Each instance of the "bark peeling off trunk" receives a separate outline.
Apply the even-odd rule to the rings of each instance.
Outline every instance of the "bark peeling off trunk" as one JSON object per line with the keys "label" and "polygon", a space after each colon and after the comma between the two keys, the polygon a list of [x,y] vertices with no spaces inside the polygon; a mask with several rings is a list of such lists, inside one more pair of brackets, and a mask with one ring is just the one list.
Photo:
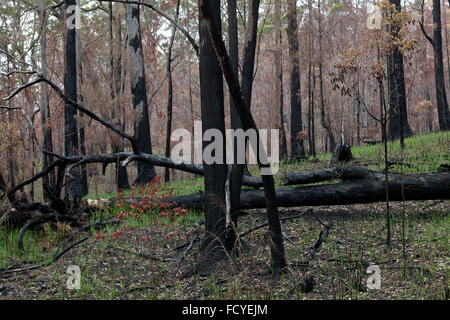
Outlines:
{"label": "bark peeling off trunk", "polygon": [[[137,146],[140,152],[152,154],[149,117],[148,110],[146,85],[140,28],[139,15],[139,6],[134,4],[126,4],[126,15],[127,33],[130,44],[131,88],[133,99],[133,109],[140,112],[138,119],[135,122],[135,132],[134,137],[137,142]],[[135,183],[142,184],[149,182],[152,178],[156,176],[156,172],[152,164],[138,163],[138,176]]]}
{"label": "bark peeling off trunk", "polygon": [[[76,51],[76,29],[72,27],[68,27],[67,30],[65,50],[65,66],[64,87],[65,95],[70,99],[75,102],[78,100],[77,93],[77,74]],[[79,151],[79,144],[76,118],[77,110],[71,105],[66,102],[64,110],[64,147],[66,156],[71,156],[77,154]],[[79,169],[72,173],[74,178],[66,183],[65,190],[67,200],[76,200],[82,196],[82,185]],[[76,0],[65,0],[66,10],[70,7],[76,5]]]}

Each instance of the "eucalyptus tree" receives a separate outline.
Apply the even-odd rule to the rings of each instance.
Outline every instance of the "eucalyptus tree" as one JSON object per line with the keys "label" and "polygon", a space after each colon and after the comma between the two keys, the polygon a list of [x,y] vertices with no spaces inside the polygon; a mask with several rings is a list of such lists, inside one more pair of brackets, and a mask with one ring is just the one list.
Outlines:
{"label": "eucalyptus tree", "polygon": [[[40,89],[40,113],[42,128],[41,126],[42,134],[42,140],[41,144],[45,151],[53,152],[52,133],[52,129],[48,122],[50,118],[49,97],[49,93],[48,84],[42,82]],[[48,77],[47,62],[47,21],[46,0],[40,0],[39,5],[39,10],[41,27],[40,46],[40,68],[44,77]],[[53,169],[48,176],[43,177],[43,183],[44,189],[43,193],[45,198],[48,200],[48,195],[47,191],[55,186],[55,173]],[[45,152],[42,152],[42,165],[45,169],[52,161],[53,157]]]}
{"label": "eucalyptus tree", "polygon": [[[133,109],[138,111],[139,115],[134,124],[134,137],[137,142],[137,146],[140,152],[152,154],[152,150],[148,106],[147,93],[141,35],[139,16],[140,16],[140,5],[127,3],[126,5],[126,16],[127,34],[129,43],[130,59],[130,67],[131,89],[133,104]],[[156,172],[153,165],[140,162],[138,164],[138,176],[135,183],[140,184],[146,184],[156,176]]]}
{"label": "eucalyptus tree", "polygon": [[[76,0],[65,0],[65,9],[66,13],[65,28],[66,32],[65,43],[65,64],[64,87],[65,95],[72,101],[78,101],[78,83],[77,76],[78,72],[77,67],[76,29],[80,28],[78,16],[80,12],[76,4]],[[64,109],[64,152],[66,156],[73,156],[79,154],[79,145],[77,121],[76,120],[77,110],[70,104],[66,103]],[[65,188],[66,200],[74,200],[83,196],[83,187],[79,168],[75,168],[72,173],[72,178],[67,181]]]}
{"label": "eucalyptus tree", "polygon": [[[412,135],[408,120],[405,82],[404,65],[404,61],[403,54],[397,45],[392,45],[392,52],[388,55],[387,60],[388,95],[389,103],[389,139],[393,140],[400,138],[403,146],[403,138]],[[394,21],[393,22],[387,31],[390,32],[394,39],[399,37],[400,26]],[[402,9],[400,0],[389,0],[393,6],[392,10],[397,11],[394,13],[398,16]],[[388,14],[394,14],[392,12]]]}
{"label": "eucalyptus tree", "polygon": [[[216,56],[213,45],[209,36],[207,27],[201,10],[199,10],[199,35],[200,39],[199,46],[199,61],[201,104],[202,126],[203,133],[210,129],[218,131],[225,137],[224,105],[223,76],[218,59]],[[225,144],[221,143],[222,150],[215,150],[221,154],[222,159],[214,163],[204,163],[204,179],[206,200],[205,203],[205,229],[204,248],[209,255],[218,253],[224,241],[226,225],[226,214],[223,208],[225,203],[225,184],[227,176],[227,167],[225,163]],[[212,17],[221,29],[221,14],[220,1],[213,1],[211,5]],[[204,140],[203,150],[207,144]]]}
{"label": "eucalyptus tree", "polygon": [[287,0],[288,10],[288,25],[287,30],[289,45],[290,69],[291,74],[290,79],[291,107],[291,157],[297,158],[298,157],[304,157],[305,153],[303,140],[298,134],[303,131],[302,116],[301,94],[300,79],[299,51],[298,34],[297,7],[296,0]]}

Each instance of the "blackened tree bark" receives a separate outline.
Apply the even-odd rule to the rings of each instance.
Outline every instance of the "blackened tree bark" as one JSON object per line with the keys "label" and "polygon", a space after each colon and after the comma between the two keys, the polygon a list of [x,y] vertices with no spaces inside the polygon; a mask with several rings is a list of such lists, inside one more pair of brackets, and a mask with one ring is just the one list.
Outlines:
{"label": "blackened tree bark", "polygon": [[[280,145],[281,143],[280,157],[286,160],[288,156],[287,141],[285,128],[284,105],[284,97],[283,74],[283,58],[282,51],[280,51],[281,54],[280,59],[280,71],[279,75],[280,93],[279,99],[280,99],[279,107],[280,119],[280,132],[281,137]],[[280,45],[282,42],[282,34],[280,30]],[[280,47],[281,49],[281,44]]]}
{"label": "blackened tree bark", "polygon": [[[137,146],[140,152],[152,154],[149,117],[146,85],[141,36],[139,16],[139,5],[133,4],[126,4],[126,15],[127,31],[130,47],[130,60],[131,90],[133,102],[133,109],[139,111],[139,116],[134,125],[134,137],[137,142]],[[138,163],[138,176],[134,184],[146,184],[157,175],[153,166],[145,163]]]}
{"label": "blackened tree bark", "polygon": [[[8,177],[10,186],[14,186],[16,184],[15,179],[16,173],[16,169],[14,153],[10,150],[8,153]],[[11,92],[12,85],[11,82],[11,77],[8,77],[7,86],[8,92]],[[7,58],[7,72],[9,73],[11,69],[10,68],[11,60],[9,56]],[[11,124],[13,120],[11,111],[9,112],[8,115],[8,120]],[[12,101],[8,101],[8,107],[12,109]],[[13,196],[10,201],[14,202],[15,198]],[[7,47],[6,45],[4,50],[6,49],[7,52]]]}
{"label": "blackened tree bark", "polygon": [[[244,128],[246,130],[252,129],[257,131],[257,126],[243,97],[244,96],[236,74],[233,71],[232,64],[228,55],[221,33],[221,24],[216,10],[220,12],[220,3],[213,4],[209,1],[199,0],[199,10],[202,18],[200,20],[208,32],[212,41],[213,47],[223,72]],[[283,239],[276,201],[275,185],[273,175],[262,175],[269,228],[272,269],[276,274],[286,267]],[[262,163],[260,158],[258,164],[261,170],[266,169],[271,166]],[[260,142],[260,138],[258,134],[258,145]]]}
{"label": "blackened tree bark", "polygon": [[323,66],[322,43],[323,34],[322,23],[322,18],[321,7],[322,1],[320,0],[318,2],[318,20],[319,42],[319,69],[320,103],[321,121],[322,127],[326,130],[327,134],[327,138],[329,139],[331,152],[335,150],[336,144],[334,135],[332,129],[331,125],[332,121],[331,120],[328,111],[328,117],[325,108],[324,86],[323,73]]}
{"label": "blackened tree bark", "polygon": [[[224,105],[223,78],[222,71],[211,41],[203,14],[199,9],[199,31],[200,41],[199,60],[201,103],[202,127],[203,134],[208,129],[219,130],[225,138]],[[224,210],[225,204],[225,184],[227,176],[227,167],[225,163],[225,146],[223,146],[223,164],[209,164],[204,166],[204,175],[205,193],[207,200],[205,204],[205,235],[203,245],[207,256],[212,256],[221,251],[220,248],[225,241],[226,215]],[[211,1],[211,18],[221,29],[221,24],[220,1]],[[210,142],[204,142],[203,149],[206,145]]]}
{"label": "blackened tree bark", "polygon": [[[76,53],[77,75],[77,88],[78,100],[82,105],[83,101],[82,86],[83,81],[82,56],[82,49],[81,34],[80,29],[76,29]],[[87,171],[86,165],[80,165],[81,175],[81,195],[83,196],[88,194],[88,190]],[[79,129],[79,135],[80,155],[86,155],[85,138],[85,129],[82,124]],[[76,5],[81,8],[80,0],[76,0]],[[84,113],[79,113],[80,118],[84,117]]]}
{"label": "blackened tree bark", "polygon": [[273,114],[273,124],[274,128],[279,128],[281,136],[281,152],[280,156],[283,158],[287,158],[287,149],[286,136],[284,128],[284,104],[283,81],[282,58],[282,45],[281,22],[281,1],[275,1],[274,24],[274,35],[275,43],[274,54],[275,76],[274,80],[275,84],[274,88],[275,92],[275,102]]}
{"label": "blackened tree bark", "polygon": [[[123,7],[116,3],[116,11],[119,16],[114,22],[115,41],[114,46],[115,50],[113,52],[115,57],[114,68],[114,77],[116,97],[118,98],[122,98],[124,93],[126,70],[122,66],[122,62],[125,56],[127,41],[122,41],[122,27],[121,18],[123,14]],[[126,190],[130,189],[128,174],[126,169],[119,164],[117,164],[117,186],[119,190]],[[126,110],[123,103],[118,103],[117,108],[120,114],[119,124],[122,131],[125,132],[125,114]],[[124,151],[123,143],[124,139],[120,139],[122,143],[115,145],[115,151],[120,152]]]}
{"label": "blackened tree bark", "polygon": [[[242,184],[242,179],[244,172],[245,164],[237,164],[238,154],[237,144],[235,142],[233,150],[233,154],[234,160],[232,168],[230,188],[230,216],[232,225],[227,226],[226,245],[228,251],[232,250],[236,243],[237,239],[235,229],[237,228],[238,220],[238,213],[240,209],[240,196]],[[237,0],[227,0],[228,26],[228,34],[230,59],[232,64],[233,72],[238,75],[239,61],[239,43],[238,32],[237,9]],[[230,93],[230,107],[231,127],[235,130],[243,128],[233,100]]]}
{"label": "blackened tree bark", "polygon": [[291,157],[296,158],[305,156],[305,152],[304,148],[303,139],[299,139],[298,134],[303,130],[302,119],[301,91],[300,84],[299,52],[298,35],[297,8],[295,0],[287,0],[288,8],[288,26],[287,31],[289,46],[290,67],[291,75],[290,80],[291,102]]}
{"label": "blackened tree bark", "polygon": [[[111,118],[116,119],[116,112],[121,113],[120,119],[118,125],[125,132],[124,123],[124,116],[125,110],[122,110],[121,104],[118,99],[122,97],[123,78],[121,61],[122,59],[122,30],[120,21],[120,17],[115,20],[113,9],[113,4],[109,2],[110,44],[110,58],[111,76],[110,89],[113,102],[113,107],[111,111]],[[120,165],[120,163],[116,163],[116,177],[117,187],[118,191],[130,189],[128,178],[128,174],[126,168]],[[111,148],[113,153],[123,152],[122,139],[118,141],[114,140],[111,144]]]}
{"label": "blackened tree bark", "polygon": [[249,2],[249,6],[248,10],[250,14],[248,15],[247,26],[245,37],[244,55],[242,71],[242,86],[243,96],[249,111],[251,110],[252,94],[253,82],[254,76],[255,62],[256,50],[258,27],[258,21],[260,0],[253,0]]}
{"label": "blackened tree bark", "polygon": [[[50,119],[49,98],[49,91],[47,83],[42,83],[40,90],[41,90],[40,101],[40,112],[42,128],[42,145],[45,151],[53,152],[52,134],[52,130],[47,121]],[[40,40],[40,57],[41,71],[44,77],[48,77],[47,62],[47,20],[45,8],[46,4],[46,0],[42,0],[39,2],[40,8],[39,6],[42,29]],[[54,170],[51,170],[50,174],[44,177],[43,178],[43,192],[44,198],[47,202],[49,200],[49,196],[46,190],[50,190],[54,188],[55,184],[55,174]],[[43,152],[42,155],[42,165],[45,169],[53,160],[53,157]]]}
{"label": "blackened tree bark", "polygon": [[[254,69],[256,50],[259,8],[260,0],[250,1],[248,10],[249,12],[245,34],[245,42],[242,75],[243,97],[247,107],[250,112],[252,96],[252,90],[254,75]],[[236,228],[240,209],[240,197],[242,182],[242,178],[246,168],[244,164],[234,164],[231,179],[231,202],[230,213],[232,222]],[[228,5],[229,27],[230,59],[233,71],[238,76],[238,33],[236,11],[237,9],[235,0],[229,0]],[[230,99],[231,117],[231,121],[233,129],[239,129],[243,127],[233,99]],[[235,230],[230,227],[227,238],[227,246],[230,250],[235,244],[236,238]],[[237,151],[235,146],[235,156]]]}
{"label": "blackened tree bark", "polygon": [[[66,13],[69,15],[67,21],[66,28],[67,26],[65,52],[65,68],[64,85],[65,95],[70,99],[74,101],[78,100],[77,91],[77,70],[76,47],[76,20],[75,15],[77,14],[76,5],[76,0],[65,0]],[[65,155],[68,156],[78,154],[79,149],[77,125],[75,117],[78,111],[66,102],[64,112],[64,139]],[[65,187],[66,200],[70,200],[80,198],[83,194],[81,177],[79,169],[78,167],[72,174],[73,178],[68,180]]]}
{"label": "blackened tree bark", "polygon": [[[404,70],[403,55],[398,48],[394,46],[393,52],[388,56],[387,61],[389,109],[389,134],[388,136],[390,140],[398,139],[402,140],[412,134],[408,121]],[[396,11],[401,12],[401,0],[390,0],[391,3],[395,5]],[[398,31],[398,27],[394,26],[389,31],[395,35]]]}
{"label": "blackened tree bark", "polygon": [[[342,183],[331,183],[308,186],[299,186],[276,189],[276,198],[278,207],[293,208],[308,206],[340,206],[344,205],[382,202],[386,200],[385,174],[371,171],[361,167],[347,167],[345,168],[333,168],[311,172],[305,172],[291,175],[300,179],[293,184],[308,184],[318,181],[342,180]],[[446,200],[450,199],[448,191],[450,187],[450,172],[428,174],[389,174],[389,199],[396,202],[430,200]],[[262,209],[266,207],[265,193],[260,190],[244,190],[241,195],[241,205],[243,210]],[[162,200],[194,210],[203,210],[204,195],[199,194],[169,197]],[[107,200],[92,200],[88,202],[90,208],[96,209],[115,204],[117,199],[109,199]]]}
{"label": "blackened tree bark", "polygon": [[[356,134],[357,144],[358,146],[361,145],[361,113],[362,109],[361,107],[361,103],[359,99],[358,98],[356,102],[355,100],[356,106],[356,129]],[[359,94],[360,88],[358,84],[358,96]],[[363,87],[362,91],[364,92],[364,84]]]}
{"label": "blackened tree bark", "polygon": [[[334,183],[309,186],[300,186],[289,188],[281,188],[276,190],[276,199],[278,207],[329,206],[336,206],[361,203],[372,203],[386,201],[385,174],[372,172],[364,168],[348,167],[350,171],[357,171],[355,178],[339,176],[343,183]],[[389,201],[400,201],[449,199],[450,173],[421,174],[389,174]],[[266,204],[265,192],[258,190],[242,191],[241,198],[241,205],[244,210],[265,208]],[[200,209],[203,201],[203,195],[190,195],[170,198],[169,201],[194,209]]]}
{"label": "blackened tree bark", "polygon": [[[176,35],[177,28],[174,24],[173,28],[171,38],[170,38],[167,56],[166,72],[168,80],[168,91],[167,114],[166,142],[166,152],[165,154],[168,159],[170,156],[171,136],[172,128],[173,106],[173,90],[172,67],[172,57],[174,40]],[[178,0],[176,7],[176,15],[175,20],[177,24],[178,22],[180,7],[181,0]],[[170,172],[169,168],[165,168],[165,182],[170,182]]]}
{"label": "blackened tree bark", "polygon": [[445,81],[443,59],[442,36],[442,30],[441,11],[440,0],[433,0],[433,19],[434,33],[433,38],[434,58],[435,72],[436,92],[437,104],[440,128],[442,130],[450,130],[450,115],[448,103],[445,86]]}
{"label": "blackened tree bark", "polygon": [[316,158],[315,133],[315,70],[315,66],[313,66],[312,59],[314,51],[313,25],[312,22],[313,21],[312,14],[312,1],[310,0],[308,2],[308,7],[309,15],[308,19],[309,23],[308,34],[308,127],[309,149],[309,154]]}
{"label": "blackened tree bark", "polygon": [[[239,45],[238,32],[237,9],[237,0],[227,0],[228,26],[229,50],[230,55],[230,59],[232,63],[233,71],[238,75],[239,61]],[[233,129],[237,129],[242,128],[242,124],[234,104],[234,102],[230,97],[230,105],[231,125]]]}
{"label": "blackened tree bark", "polygon": [[314,89],[312,86],[313,83],[312,78],[312,71],[313,65],[312,67],[311,57],[310,57],[308,65],[308,122],[308,133],[309,151],[309,155],[316,157],[315,144],[315,112],[314,103],[315,105],[314,98]]}
{"label": "blackened tree bark", "polygon": [[[443,23],[444,28],[445,42],[444,48],[446,48],[447,68],[447,74],[449,78],[450,76],[450,44],[448,36],[448,28],[447,23]],[[447,10],[446,6],[445,1],[442,2],[443,8],[443,16],[444,22],[447,21]],[[446,88],[449,89],[450,81],[450,79],[447,83]]]}

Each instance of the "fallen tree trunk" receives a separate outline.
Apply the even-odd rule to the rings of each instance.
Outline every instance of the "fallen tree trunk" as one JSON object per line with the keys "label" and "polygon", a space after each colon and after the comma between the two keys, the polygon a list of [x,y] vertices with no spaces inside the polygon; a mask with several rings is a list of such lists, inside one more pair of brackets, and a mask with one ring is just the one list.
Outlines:
{"label": "fallen tree trunk", "polygon": [[[45,176],[53,169],[59,166],[72,164],[67,167],[67,174],[70,178],[70,171],[77,166],[84,164],[102,163],[104,173],[106,166],[112,163],[123,162],[122,165],[126,166],[133,161],[139,161],[154,165],[183,171],[196,174],[203,175],[203,166],[189,163],[176,163],[171,159],[155,155],[145,154],[136,155],[131,152],[123,152],[121,153],[103,155],[81,156],[74,156],[68,157],[53,155],[60,158],[59,159],[50,164],[47,168],[44,168],[41,172],[26,180],[7,191],[8,197],[14,196],[15,192]],[[261,179],[249,176],[243,176],[243,185],[255,188],[259,188],[262,187],[262,181]]]}
{"label": "fallen tree trunk", "polygon": [[[364,179],[361,179],[334,184],[288,188],[277,190],[277,206],[282,207],[316,206],[333,205],[342,205],[372,203],[385,201],[385,182],[381,175],[377,174],[371,174]],[[393,174],[389,175],[389,197],[390,201],[430,200],[446,200],[450,199],[450,173],[441,173],[439,174],[422,174],[400,175]],[[243,209],[258,208],[264,208],[264,203],[263,194],[258,191],[249,191],[244,193],[241,201]]]}
{"label": "fallen tree trunk", "polygon": [[321,170],[289,174],[284,175],[284,186],[302,185],[309,184],[338,179],[344,180],[348,180],[363,179],[374,173],[368,169],[357,167],[338,167],[334,168],[329,168]]}
{"label": "fallen tree trunk", "polygon": [[[372,203],[385,201],[385,188],[384,175],[360,168],[356,168],[360,170],[358,176],[356,170],[351,170],[345,175],[345,169],[343,175],[349,179],[352,173],[356,178],[342,181],[342,183],[277,189],[276,194],[278,207],[291,207],[314,206],[359,204]],[[409,174],[405,175],[395,174],[389,174],[389,201],[434,200],[450,200],[450,172],[445,173],[423,174]],[[261,209],[266,207],[264,192],[259,190],[241,192],[241,210],[256,209]],[[194,210],[202,210],[205,199],[203,194],[171,197],[163,200]],[[99,209],[103,207],[112,205],[117,200],[112,199],[108,200],[88,200],[88,206],[92,209]]]}
{"label": "fallen tree trunk", "polygon": [[[151,164],[158,166],[175,169],[195,174],[204,175],[204,170],[203,165],[194,164],[182,162],[183,163],[176,163],[170,158],[146,154],[142,154],[140,155],[131,155],[121,164],[124,166],[128,166],[130,162],[135,161],[145,162]],[[244,175],[243,180],[243,185],[255,188],[259,188],[263,186],[262,179],[250,176]]]}

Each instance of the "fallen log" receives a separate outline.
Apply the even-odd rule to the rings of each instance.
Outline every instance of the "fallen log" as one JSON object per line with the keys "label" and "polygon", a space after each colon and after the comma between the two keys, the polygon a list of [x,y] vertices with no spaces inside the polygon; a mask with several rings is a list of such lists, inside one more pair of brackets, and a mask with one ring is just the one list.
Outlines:
{"label": "fallen log", "polygon": [[365,140],[364,143],[368,145],[374,145],[383,143],[383,141],[381,140]]}
{"label": "fallen log", "polygon": [[[178,163],[174,162],[171,158],[167,158],[159,156],[146,154],[142,154],[140,155],[131,155],[121,164],[125,167],[128,166],[130,162],[134,161],[138,161],[154,165],[183,171],[195,174],[204,175],[203,165],[193,164],[184,162]],[[255,188],[260,188],[263,186],[262,179],[250,176],[244,175],[243,178],[243,185]]]}
{"label": "fallen log", "polygon": [[[53,168],[71,164],[67,168],[66,175],[70,177],[70,171],[77,166],[84,164],[92,164],[99,163],[103,164],[103,170],[105,170],[105,166],[113,163],[122,162],[122,166],[126,166],[133,161],[139,161],[154,165],[188,172],[196,174],[203,175],[203,166],[184,162],[180,163],[176,163],[171,159],[156,155],[144,154],[136,155],[131,152],[122,152],[120,153],[103,155],[81,156],[74,156],[68,157],[55,155],[60,159],[54,161],[46,168],[32,177],[13,187],[7,191],[8,198],[14,197],[15,192],[47,175]],[[262,188],[262,179],[249,176],[243,176],[243,185],[255,188]]]}
{"label": "fallen log", "polygon": [[338,179],[345,180],[351,180],[364,179],[373,172],[367,169],[358,167],[338,167],[334,168],[329,168],[321,170],[289,174],[284,175],[284,186],[302,185],[309,184]]}
{"label": "fallen log", "polygon": [[[385,201],[385,184],[384,175],[364,169],[358,167],[360,175],[358,179],[344,180],[340,183],[310,186],[305,186],[277,189],[276,194],[278,207],[324,206],[374,203]],[[423,174],[389,174],[389,201],[438,200],[450,200],[450,172],[443,173]],[[264,192],[259,190],[251,190],[241,192],[241,210],[261,209],[266,207]],[[178,196],[167,198],[162,201],[168,202],[194,210],[203,210],[205,199],[203,193],[194,195]],[[117,199],[107,200],[88,200],[87,206],[92,209],[100,209],[114,204]],[[357,171],[353,169],[348,172],[356,175]]]}
{"label": "fallen log", "polygon": [[[385,181],[382,174],[372,173],[363,179],[345,181],[341,183],[333,184],[287,188],[277,190],[277,206],[282,207],[316,206],[331,205],[340,205],[372,203],[385,201]],[[433,200],[450,200],[450,173],[440,173],[438,174],[413,174],[407,175],[389,174],[389,197],[390,201]],[[241,199],[241,205],[243,210],[254,208],[264,208],[264,203],[263,194],[255,190],[244,192]]]}

